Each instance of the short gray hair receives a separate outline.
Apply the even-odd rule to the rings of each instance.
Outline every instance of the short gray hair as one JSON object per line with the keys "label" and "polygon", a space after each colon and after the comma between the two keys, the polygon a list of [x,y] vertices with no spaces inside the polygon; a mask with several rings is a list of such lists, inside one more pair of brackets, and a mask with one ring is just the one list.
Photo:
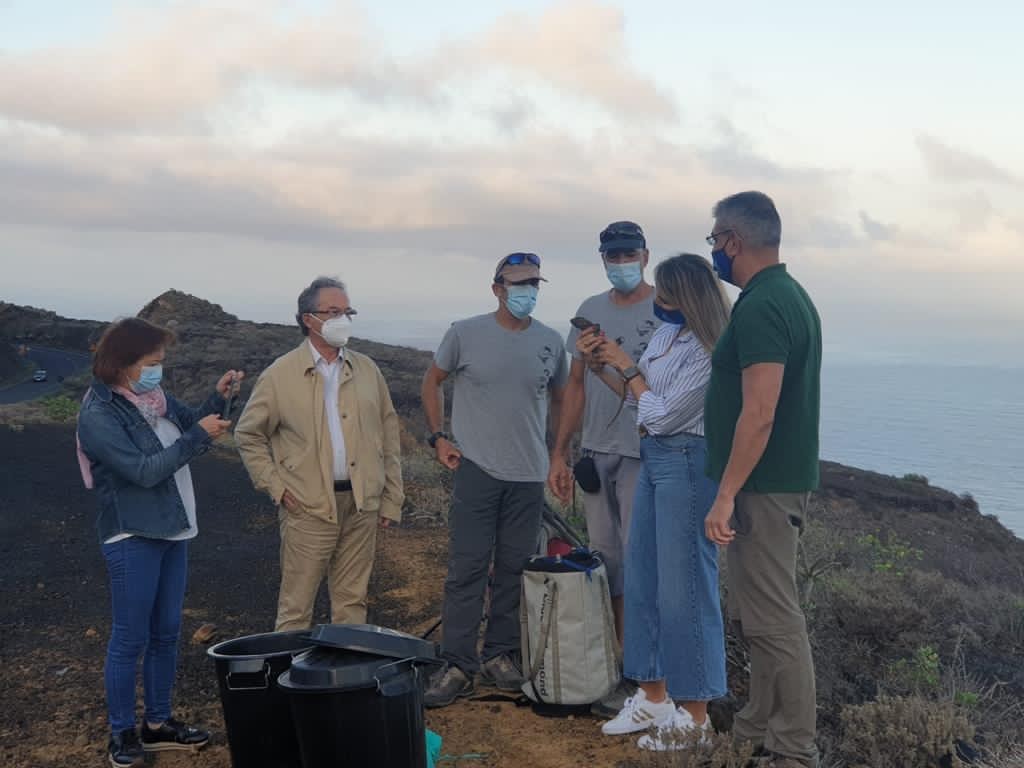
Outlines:
{"label": "short gray hair", "polygon": [[712,213],[719,230],[730,229],[735,231],[745,243],[755,248],[779,247],[781,240],[781,220],[773,201],[766,194],[756,191],[748,191],[732,195],[721,200],[714,207]]}
{"label": "short gray hair", "polygon": [[313,280],[299,295],[297,302],[297,309],[296,320],[304,336],[309,332],[302,319],[305,314],[316,312],[320,291],[325,288],[336,288],[348,292],[345,284],[337,278],[324,276],[320,276]]}

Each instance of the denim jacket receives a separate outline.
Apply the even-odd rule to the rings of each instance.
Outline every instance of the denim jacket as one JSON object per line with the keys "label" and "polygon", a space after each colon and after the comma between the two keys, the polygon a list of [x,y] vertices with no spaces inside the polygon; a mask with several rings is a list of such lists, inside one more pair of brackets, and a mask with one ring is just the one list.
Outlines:
{"label": "denim jacket", "polygon": [[166,394],[167,410],[165,415],[182,433],[181,438],[165,449],[155,432],[135,406],[98,379],[94,379],[79,414],[78,433],[83,452],[89,460],[99,507],[97,529],[101,543],[116,534],[127,533],[150,538],[168,538],[190,528],[185,509],[174,479],[175,472],[195,457],[207,451],[212,441],[198,422],[205,415],[217,412],[223,407],[224,399],[216,392],[195,410]]}

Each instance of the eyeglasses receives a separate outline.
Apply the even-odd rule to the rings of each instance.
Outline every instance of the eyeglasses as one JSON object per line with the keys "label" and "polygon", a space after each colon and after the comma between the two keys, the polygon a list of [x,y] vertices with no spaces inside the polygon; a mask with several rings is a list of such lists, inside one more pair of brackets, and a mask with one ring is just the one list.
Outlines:
{"label": "eyeglasses", "polygon": [[327,315],[329,319],[333,319],[344,316],[351,318],[359,313],[353,308],[343,309],[345,310],[337,309],[312,311],[308,314],[318,315]]}
{"label": "eyeglasses", "polygon": [[622,237],[643,238],[645,234],[640,226],[630,222],[617,222],[610,225],[600,233],[599,237],[600,243],[605,243]]}
{"label": "eyeglasses", "polygon": [[708,245],[713,247],[716,243],[718,237],[724,234],[732,233],[735,231],[731,229],[727,229],[712,233],[706,237],[706,242]]}
{"label": "eyeglasses", "polygon": [[515,266],[520,265],[526,262],[534,265],[540,268],[541,262],[540,257],[533,253],[517,252],[508,255],[503,261],[502,266],[509,265]]}

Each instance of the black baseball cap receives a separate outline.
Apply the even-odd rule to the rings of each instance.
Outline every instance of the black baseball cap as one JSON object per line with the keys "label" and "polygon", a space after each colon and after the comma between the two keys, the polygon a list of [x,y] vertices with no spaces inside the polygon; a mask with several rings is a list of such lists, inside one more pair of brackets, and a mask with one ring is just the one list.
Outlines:
{"label": "black baseball cap", "polygon": [[638,224],[630,221],[618,221],[610,224],[599,234],[600,243],[599,250],[602,254],[610,251],[625,250],[629,251],[646,248],[646,242],[643,230]]}

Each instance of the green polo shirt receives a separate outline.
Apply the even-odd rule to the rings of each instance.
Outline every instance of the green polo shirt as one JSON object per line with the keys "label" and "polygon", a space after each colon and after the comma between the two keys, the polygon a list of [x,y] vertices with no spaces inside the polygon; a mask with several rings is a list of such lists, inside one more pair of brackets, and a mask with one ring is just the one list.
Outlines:
{"label": "green polo shirt", "polygon": [[708,450],[707,475],[720,483],[729,458],[735,429],[743,403],[741,378],[743,369],[756,363],[782,363],[785,367],[773,428],[764,453],[743,488],[746,492],[761,493],[807,492],[816,489],[819,483],[819,440],[820,374],[822,347],[820,318],[812,301],[802,286],[789,275],[783,263],[763,269],[750,280],[735,303],[729,324],[715,347],[712,357],[712,370],[705,406],[705,430]]}

